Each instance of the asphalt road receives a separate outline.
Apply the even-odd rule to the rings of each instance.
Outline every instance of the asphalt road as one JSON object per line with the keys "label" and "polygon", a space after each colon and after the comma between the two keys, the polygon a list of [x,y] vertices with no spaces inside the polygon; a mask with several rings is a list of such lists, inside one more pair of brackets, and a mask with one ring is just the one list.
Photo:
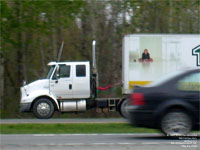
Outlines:
{"label": "asphalt road", "polygon": [[195,137],[186,137],[172,138],[166,137],[160,134],[27,134],[23,135],[0,135],[1,139],[0,140],[1,150],[59,150],[199,150],[200,144],[199,138]]}
{"label": "asphalt road", "polygon": [[46,123],[50,124],[53,123],[51,124],[58,123],[124,123],[128,121],[122,118],[110,118],[106,119],[102,118],[93,118],[95,119],[90,118],[86,119],[88,118],[79,119],[75,118],[76,119],[0,119],[0,124],[18,124],[27,123],[25,124],[29,123],[33,124],[34,123]]}

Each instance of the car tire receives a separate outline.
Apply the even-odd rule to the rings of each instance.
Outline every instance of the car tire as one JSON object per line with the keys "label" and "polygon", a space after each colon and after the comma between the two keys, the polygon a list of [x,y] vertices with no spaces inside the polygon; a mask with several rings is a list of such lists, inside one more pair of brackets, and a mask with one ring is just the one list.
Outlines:
{"label": "car tire", "polygon": [[130,118],[130,115],[128,111],[128,107],[127,107],[130,103],[129,99],[124,99],[126,100],[123,100],[120,106],[120,115],[125,118],[127,119]]}
{"label": "car tire", "polygon": [[191,131],[192,127],[192,120],[190,116],[185,112],[181,110],[173,110],[168,112],[162,117],[161,122],[161,130],[168,136],[181,136],[186,135]]}
{"label": "car tire", "polygon": [[51,102],[52,101],[46,98],[41,98],[39,99],[34,103],[33,108],[33,112],[36,117],[40,119],[47,119],[52,117],[54,113],[54,104]]}

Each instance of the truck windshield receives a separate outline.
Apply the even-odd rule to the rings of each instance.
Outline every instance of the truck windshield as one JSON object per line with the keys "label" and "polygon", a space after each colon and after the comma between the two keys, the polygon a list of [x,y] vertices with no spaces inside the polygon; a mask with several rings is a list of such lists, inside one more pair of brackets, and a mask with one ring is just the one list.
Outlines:
{"label": "truck windshield", "polygon": [[54,71],[55,65],[54,65],[52,66],[51,66],[46,77],[46,79],[50,79],[51,76],[53,71]]}

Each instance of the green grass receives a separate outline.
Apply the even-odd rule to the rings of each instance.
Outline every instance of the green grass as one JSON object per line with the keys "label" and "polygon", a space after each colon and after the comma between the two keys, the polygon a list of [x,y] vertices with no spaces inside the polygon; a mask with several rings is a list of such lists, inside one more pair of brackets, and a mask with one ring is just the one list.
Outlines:
{"label": "green grass", "polygon": [[85,123],[83,124],[1,124],[0,127],[0,133],[3,134],[60,134],[79,133],[158,133],[159,131],[160,130],[141,128],[137,128],[129,125],[125,123],[113,123],[103,124],[95,123],[93,124],[89,123]]}

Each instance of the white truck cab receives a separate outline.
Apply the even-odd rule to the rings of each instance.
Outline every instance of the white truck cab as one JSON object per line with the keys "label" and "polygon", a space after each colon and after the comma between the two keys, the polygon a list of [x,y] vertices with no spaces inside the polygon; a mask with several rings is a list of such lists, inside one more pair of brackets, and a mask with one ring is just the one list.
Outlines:
{"label": "white truck cab", "polygon": [[50,62],[48,65],[51,67],[47,76],[47,78],[49,81],[49,92],[53,94],[55,97],[55,98],[60,100],[65,99],[85,98],[89,98],[90,96],[90,67],[89,62],[60,62],[58,63],[54,62]]}
{"label": "white truck cab", "polygon": [[47,65],[51,67],[50,68],[48,73],[45,79],[38,80],[31,83],[20,88],[22,94],[20,108],[22,112],[32,110],[38,118],[50,118],[53,114],[52,110],[59,110],[63,112],[68,111],[86,111],[86,99],[90,98],[90,65],[88,61],[82,62],[51,62]]}

